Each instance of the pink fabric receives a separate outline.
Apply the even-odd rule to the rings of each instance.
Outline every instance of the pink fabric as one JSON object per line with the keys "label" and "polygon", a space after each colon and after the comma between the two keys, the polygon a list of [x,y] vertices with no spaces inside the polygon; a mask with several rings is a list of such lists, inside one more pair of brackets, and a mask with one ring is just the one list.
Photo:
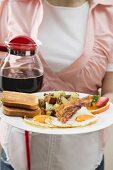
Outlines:
{"label": "pink fabric", "polygon": [[[67,90],[83,92],[95,94],[97,91],[102,85],[102,80],[103,80],[106,69],[108,63],[113,63],[113,29],[111,19],[113,15],[113,1],[111,0],[107,1],[107,0],[100,1],[96,0],[97,1],[93,0],[94,1],[90,1],[91,6],[89,14],[88,26],[87,27],[86,41],[83,53],[81,57],[76,61],[74,62],[62,71],[56,74],[52,72],[52,71],[49,67],[48,69],[47,63],[43,62],[45,71],[46,82],[47,84],[47,79],[50,83],[51,81],[51,86],[53,86],[53,89],[58,89],[56,90],[62,89],[66,90],[66,86],[67,86]],[[47,89],[45,87],[44,90],[48,90],[50,89],[48,88],[46,83],[46,85]],[[104,11],[104,14],[102,13],[99,11]],[[103,28],[103,20],[105,24]],[[98,1],[101,5],[98,5]],[[93,8],[93,13],[92,11]]]}
{"label": "pink fabric", "polygon": [[[44,59],[40,53],[40,57],[43,63],[45,74],[44,85],[41,91],[56,90],[61,90],[75,91],[93,94],[97,94],[99,89],[102,85],[102,81],[106,72],[107,64],[113,62],[113,0],[90,0],[90,7],[88,24],[87,28],[86,41],[83,53],[81,57],[76,61],[62,71],[56,74],[51,70],[47,64]],[[38,34],[38,28],[42,20],[43,14],[43,9],[42,4],[40,0],[0,0],[0,41],[3,42],[6,40],[8,41],[15,36],[20,35],[27,35],[31,36],[35,40],[37,40]],[[2,145],[8,136],[9,132],[10,126],[5,123],[1,121],[0,130],[0,140]]]}
{"label": "pink fabric", "polygon": [[[33,37],[34,39],[37,38],[36,30],[37,31],[40,24],[42,20],[43,13],[43,9],[42,5],[41,0],[30,0],[32,1],[26,0],[0,0],[0,37],[0,41],[4,42],[4,40],[6,40],[8,41],[14,37],[18,35],[28,35]],[[32,12],[29,12],[30,11]]]}

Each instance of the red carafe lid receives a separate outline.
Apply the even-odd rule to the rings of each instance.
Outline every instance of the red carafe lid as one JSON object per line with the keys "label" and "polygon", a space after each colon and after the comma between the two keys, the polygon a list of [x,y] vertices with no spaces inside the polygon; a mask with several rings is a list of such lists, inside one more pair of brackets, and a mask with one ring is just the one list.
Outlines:
{"label": "red carafe lid", "polygon": [[15,50],[30,51],[31,51],[35,50],[37,45],[36,44],[34,40],[27,36],[18,36],[14,38],[7,44],[7,47],[12,49]]}

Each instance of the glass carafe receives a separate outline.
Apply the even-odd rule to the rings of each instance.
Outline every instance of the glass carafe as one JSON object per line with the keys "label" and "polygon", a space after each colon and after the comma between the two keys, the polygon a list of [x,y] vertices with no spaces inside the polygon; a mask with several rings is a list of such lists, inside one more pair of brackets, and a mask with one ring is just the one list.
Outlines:
{"label": "glass carafe", "polygon": [[0,89],[1,91],[5,90],[10,91],[15,91],[29,93],[33,93],[38,91],[41,89],[43,80],[43,67],[38,54],[38,50],[37,45],[31,38],[23,36],[20,36],[16,37],[7,44],[6,49],[6,56],[3,62],[2,63],[0,71]]}

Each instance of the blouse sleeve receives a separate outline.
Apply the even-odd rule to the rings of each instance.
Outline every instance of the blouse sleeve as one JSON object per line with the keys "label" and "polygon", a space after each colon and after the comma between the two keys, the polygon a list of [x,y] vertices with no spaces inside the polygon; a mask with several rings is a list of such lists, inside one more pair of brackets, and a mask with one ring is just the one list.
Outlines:
{"label": "blouse sleeve", "polygon": [[[4,39],[8,41],[14,37],[20,35],[28,35],[32,37],[31,34],[34,25],[35,24],[37,19],[37,30],[42,18],[42,5],[40,0],[35,1],[25,0],[2,0],[7,3],[2,7],[3,9],[1,13],[2,17],[2,19],[0,19],[0,27],[2,27],[2,31],[4,35],[4,28],[7,35],[3,36],[2,35],[2,39]],[[5,7],[6,9],[6,4],[7,4],[7,10],[8,11],[4,12]],[[6,20],[6,14],[7,16],[7,23],[3,20]],[[1,38],[1,34],[0,36]],[[36,31],[36,28],[35,29]]]}
{"label": "blouse sleeve", "polygon": [[8,25],[7,19],[8,5],[7,1],[5,0],[0,0],[0,42],[4,42],[4,41],[6,38],[8,34],[8,26],[7,23]]}
{"label": "blouse sleeve", "polygon": [[113,23],[113,5],[109,5],[108,7],[108,5],[102,6],[103,5],[98,5],[95,9],[94,15],[95,31],[95,43],[96,47],[103,56],[104,57],[107,59],[108,64],[113,64],[113,25],[112,27]]}

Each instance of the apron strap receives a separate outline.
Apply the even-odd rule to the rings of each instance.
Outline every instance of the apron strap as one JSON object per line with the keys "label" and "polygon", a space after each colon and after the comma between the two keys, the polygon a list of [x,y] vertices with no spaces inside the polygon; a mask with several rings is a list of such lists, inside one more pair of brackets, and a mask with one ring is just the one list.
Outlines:
{"label": "apron strap", "polygon": [[26,150],[27,164],[28,170],[31,170],[31,166],[30,153],[30,147],[29,136],[29,132],[27,131],[25,131],[25,138]]}

